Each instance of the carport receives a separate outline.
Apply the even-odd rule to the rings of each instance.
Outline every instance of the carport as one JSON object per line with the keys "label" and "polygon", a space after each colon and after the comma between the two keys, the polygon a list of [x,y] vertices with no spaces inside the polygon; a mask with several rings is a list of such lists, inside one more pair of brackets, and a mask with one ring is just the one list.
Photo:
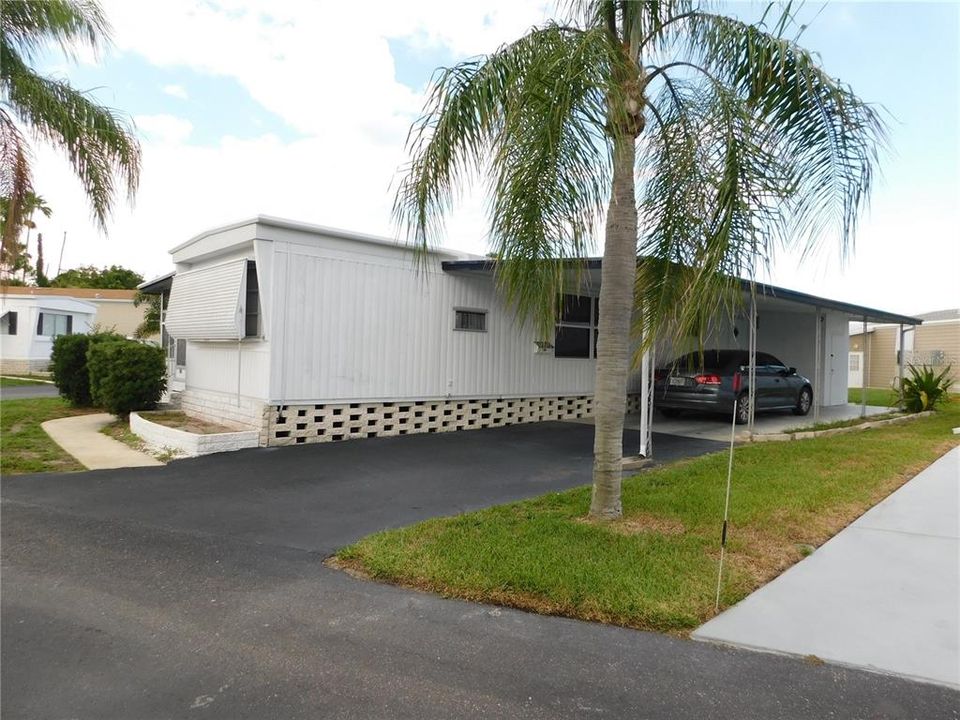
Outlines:
{"label": "carport", "polygon": [[[750,354],[749,379],[751,415],[745,430],[755,432],[756,420],[752,411],[757,352],[771,354],[809,379],[813,386],[812,423],[845,418],[851,414],[865,416],[870,413],[864,397],[857,411],[848,405],[849,333],[850,322],[899,324],[901,335],[907,327],[921,325],[921,319],[808,294],[767,284],[740,279],[742,301],[736,314],[717,313],[705,338],[705,348],[749,350]],[[672,344],[666,340],[654,343],[654,348],[642,356],[640,366],[630,379],[629,392],[639,395],[639,413],[627,418],[627,427],[638,429],[640,457],[652,457],[654,423],[652,387],[655,370],[681,354],[696,349],[692,342]],[[581,295],[597,297],[601,286],[601,258],[568,260],[570,293],[577,287]],[[491,278],[496,274],[496,259],[444,261],[441,266],[446,273]],[[693,436],[716,440],[716,435],[709,434]],[[805,422],[793,417],[792,426]],[[590,422],[589,418],[577,418],[578,422]],[[900,357],[900,372],[901,378],[904,366]]]}
{"label": "carport", "polygon": [[[705,340],[705,347],[740,349],[749,351],[748,383],[751,413],[745,429],[749,434],[757,431],[757,421],[753,411],[757,352],[769,353],[811,380],[813,386],[812,423],[871,414],[864,392],[857,412],[848,403],[849,323],[891,323],[899,325],[901,335],[909,327],[922,324],[920,319],[812,295],[770,285],[741,280],[743,299],[740,310],[734,316],[720,315],[714,320]],[[653,375],[656,369],[691,348],[660,342],[643,357],[641,365],[641,401],[636,426],[640,434],[640,455],[646,457],[653,455],[652,434],[655,422],[653,411]],[[677,432],[674,422],[670,427],[657,430],[708,438],[713,434]],[[772,422],[767,432],[780,432],[785,428],[784,422]],[[903,355],[898,358],[899,376],[903,377]],[[794,418],[785,426],[797,426],[799,419]]]}

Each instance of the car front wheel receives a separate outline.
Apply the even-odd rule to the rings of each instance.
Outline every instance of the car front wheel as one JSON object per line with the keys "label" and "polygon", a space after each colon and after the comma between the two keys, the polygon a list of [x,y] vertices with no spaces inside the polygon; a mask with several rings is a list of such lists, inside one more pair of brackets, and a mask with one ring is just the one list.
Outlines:
{"label": "car front wheel", "polygon": [[804,416],[808,414],[812,405],[812,390],[808,387],[804,387],[799,394],[797,403],[793,410],[795,415]]}

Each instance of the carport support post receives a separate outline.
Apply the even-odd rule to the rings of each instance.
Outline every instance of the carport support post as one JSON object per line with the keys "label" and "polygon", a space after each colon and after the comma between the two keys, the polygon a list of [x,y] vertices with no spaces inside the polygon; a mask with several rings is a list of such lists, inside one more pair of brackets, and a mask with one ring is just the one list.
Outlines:
{"label": "carport support post", "polygon": [[903,323],[899,324],[899,345],[898,368],[898,375],[897,390],[899,397],[898,405],[899,409],[903,410],[903,397],[902,384],[904,376],[905,360],[905,331]]}
{"label": "carport support post", "polygon": [[861,417],[866,417],[866,398],[867,378],[869,366],[869,351],[867,335],[867,317],[865,314],[862,319],[862,334],[864,349],[864,360],[861,369]]}
{"label": "carport support post", "polygon": [[651,428],[652,408],[652,384],[650,380],[653,369],[653,350],[647,350],[642,354],[641,365],[641,389],[639,426],[640,424],[639,451],[639,457],[648,458],[652,456]]}
{"label": "carport support post", "polygon": [[815,330],[815,354],[813,404],[813,418],[814,424],[819,424],[822,386],[822,379],[821,377],[823,364],[822,361],[823,343],[822,342],[821,311],[820,306],[816,307]]}

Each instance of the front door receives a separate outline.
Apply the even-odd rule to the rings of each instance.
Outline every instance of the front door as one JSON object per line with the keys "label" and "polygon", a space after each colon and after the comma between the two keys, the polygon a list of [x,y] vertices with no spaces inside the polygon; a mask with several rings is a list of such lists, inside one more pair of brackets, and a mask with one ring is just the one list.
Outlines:
{"label": "front door", "polygon": [[848,387],[863,387],[863,352],[849,352],[848,363]]}

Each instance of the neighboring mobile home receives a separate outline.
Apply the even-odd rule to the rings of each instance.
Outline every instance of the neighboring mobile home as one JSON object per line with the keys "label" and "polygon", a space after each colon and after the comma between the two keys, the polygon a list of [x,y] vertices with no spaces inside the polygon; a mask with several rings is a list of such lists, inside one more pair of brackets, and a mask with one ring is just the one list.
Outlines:
{"label": "neighboring mobile home", "polygon": [[869,324],[865,336],[860,325],[852,325],[850,333],[850,385],[883,388],[896,386],[899,376],[899,363],[901,359],[901,344],[904,350],[903,359],[904,364],[927,365],[940,370],[950,365],[954,392],[960,392],[960,309],[956,308],[920,314],[916,316],[924,322],[918,327],[910,326],[903,328],[902,340],[899,326],[890,324]]}
{"label": "neighboring mobile home", "polygon": [[8,288],[1,288],[0,293],[0,373],[26,374],[48,370],[53,341],[57,335],[89,332],[93,325],[97,307],[91,303],[68,297],[7,293]]}
{"label": "neighboring mobile home", "polygon": [[[320,442],[375,436],[470,429],[533,421],[580,418],[591,414],[600,260],[587,260],[578,293],[565,299],[563,314],[550,338],[537,337],[531,325],[520,325],[495,288],[495,261],[439,248],[419,257],[408,247],[392,240],[262,216],[202,233],[171,251],[176,271],[141,285],[143,292],[165,295],[163,324],[170,365],[170,384],[186,413],[218,422],[259,429],[262,446]],[[767,286],[757,286],[758,349],[778,356],[815,381],[815,408],[847,403],[847,322],[864,317],[871,321],[915,323],[914,319]],[[745,315],[729,320],[718,317],[709,341],[721,347],[747,347],[750,323]],[[628,410],[637,410],[648,384],[639,370],[630,377]]]}

